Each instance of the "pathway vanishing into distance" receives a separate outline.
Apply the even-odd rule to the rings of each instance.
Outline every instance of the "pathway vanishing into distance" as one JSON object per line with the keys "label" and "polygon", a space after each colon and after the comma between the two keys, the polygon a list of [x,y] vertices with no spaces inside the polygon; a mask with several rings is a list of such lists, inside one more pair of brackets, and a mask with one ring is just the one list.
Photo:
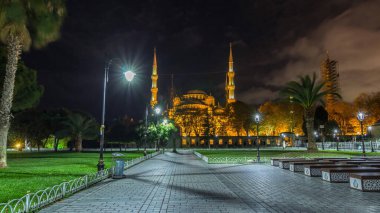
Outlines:
{"label": "pathway vanishing into distance", "polygon": [[365,193],[351,189],[348,183],[330,183],[323,181],[319,178],[312,178],[296,173],[265,165],[209,165],[190,154],[181,154],[165,153],[131,168],[126,171],[127,178],[119,180],[108,180],[45,208],[41,212],[133,212],[279,212],[380,212],[380,193]]}

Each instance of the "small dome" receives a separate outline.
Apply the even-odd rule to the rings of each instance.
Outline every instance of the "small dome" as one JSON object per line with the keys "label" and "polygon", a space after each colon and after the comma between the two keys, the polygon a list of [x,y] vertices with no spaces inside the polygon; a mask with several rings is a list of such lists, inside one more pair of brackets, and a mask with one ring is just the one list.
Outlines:
{"label": "small dome", "polygon": [[191,90],[186,93],[188,94],[200,94],[207,95],[207,93],[201,90]]}

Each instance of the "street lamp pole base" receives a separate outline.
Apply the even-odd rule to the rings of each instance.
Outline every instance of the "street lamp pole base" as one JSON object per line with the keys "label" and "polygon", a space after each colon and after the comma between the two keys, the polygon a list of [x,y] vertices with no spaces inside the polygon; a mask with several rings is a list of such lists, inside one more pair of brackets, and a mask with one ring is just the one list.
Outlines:
{"label": "street lamp pole base", "polygon": [[97,167],[98,171],[100,171],[104,170],[105,165],[104,167],[104,161],[103,160],[99,160],[98,165],[97,163]]}

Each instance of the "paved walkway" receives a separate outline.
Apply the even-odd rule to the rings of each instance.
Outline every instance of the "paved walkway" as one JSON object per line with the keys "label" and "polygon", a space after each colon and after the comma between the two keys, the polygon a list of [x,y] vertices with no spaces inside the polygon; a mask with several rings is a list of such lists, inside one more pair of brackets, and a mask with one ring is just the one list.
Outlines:
{"label": "paved walkway", "polygon": [[80,192],[45,209],[41,212],[170,212],[380,212],[380,193],[365,193],[350,189],[348,183],[341,184],[324,182],[319,178],[313,178],[266,165],[208,165],[192,155],[185,155],[166,153],[126,170],[127,179],[105,181],[87,190]]}

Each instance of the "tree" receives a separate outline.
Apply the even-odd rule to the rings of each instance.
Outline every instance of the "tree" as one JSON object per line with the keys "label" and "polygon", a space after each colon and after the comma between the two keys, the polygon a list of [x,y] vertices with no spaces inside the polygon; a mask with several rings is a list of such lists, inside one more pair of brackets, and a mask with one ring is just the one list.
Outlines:
{"label": "tree", "polygon": [[316,107],[318,103],[323,103],[323,97],[328,94],[341,98],[339,94],[331,90],[324,88],[325,82],[316,82],[316,75],[315,72],[311,78],[309,75],[299,77],[299,81],[294,81],[288,82],[281,92],[282,98],[286,99],[292,98],[294,102],[302,106],[304,110],[304,114],[306,122],[307,135],[308,139],[308,151],[316,151],[317,149],[314,138],[313,134],[314,128],[314,116]]}
{"label": "tree", "polygon": [[6,0],[1,2],[0,27],[0,41],[6,44],[7,48],[7,61],[3,84],[3,88],[0,101],[0,169],[7,166],[6,152],[8,131],[10,126],[10,121],[16,73],[19,58],[21,54],[22,50],[27,51],[32,44],[37,48],[41,48],[49,43],[58,39],[60,33],[60,29],[65,12],[64,0]]}
{"label": "tree", "polygon": [[[21,60],[17,69],[17,74],[15,79],[14,98],[13,96],[12,112],[16,112],[34,107],[38,104],[41,97],[43,93],[43,87],[37,83],[37,73],[35,70],[28,68]],[[0,85],[2,87],[5,73],[6,61],[7,61],[6,56],[5,48],[0,44]]]}
{"label": "tree", "polygon": [[239,101],[235,101],[237,102],[231,103],[227,106],[227,111],[228,119],[232,127],[238,136],[240,136],[242,131],[246,132],[248,137],[248,132],[251,126],[252,122],[252,110],[248,105],[243,102]]}
{"label": "tree", "polygon": [[265,116],[260,126],[260,134],[271,135],[278,135],[284,132],[292,132],[298,134],[302,134],[302,118],[303,113],[298,113],[303,110],[298,104],[296,105],[287,101],[281,102],[274,102],[268,101],[259,107],[259,112]]}
{"label": "tree", "polygon": [[97,138],[98,134],[99,125],[97,123],[94,118],[91,117],[78,112],[71,112],[67,117],[67,119],[61,123],[64,125],[64,129],[60,130],[62,131],[62,135],[66,135],[70,136],[73,141],[74,139],[75,145],[75,149],[78,153],[82,151],[82,140],[91,140]]}
{"label": "tree", "polygon": [[51,133],[49,121],[49,116],[47,116],[46,112],[39,110],[33,109],[23,111],[16,114],[14,119],[12,123],[10,132],[16,135],[24,140],[26,145],[34,146],[38,148],[38,150],[46,144],[47,140]]}

